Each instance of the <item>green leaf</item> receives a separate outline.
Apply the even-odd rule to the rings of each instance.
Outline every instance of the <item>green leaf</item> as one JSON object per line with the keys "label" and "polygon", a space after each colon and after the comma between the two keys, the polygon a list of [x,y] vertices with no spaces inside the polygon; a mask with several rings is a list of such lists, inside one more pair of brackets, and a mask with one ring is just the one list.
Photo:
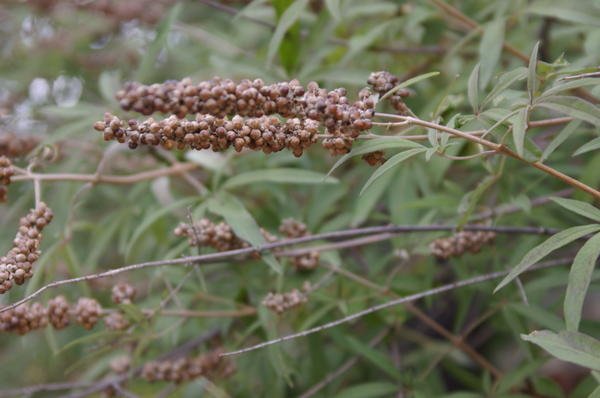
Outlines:
{"label": "green leaf", "polygon": [[570,271],[565,300],[564,303],[564,314],[567,330],[573,331],[577,331],[579,326],[584,301],[592,276],[597,260],[600,255],[600,234],[596,234],[585,243],[579,251],[576,256]]}
{"label": "green leaf", "polygon": [[461,200],[458,207],[458,213],[462,216],[457,224],[462,225],[466,223],[478,204],[482,196],[498,179],[498,175],[488,175],[479,182],[475,188],[471,191],[466,193]]}
{"label": "green leaf", "polygon": [[144,54],[135,75],[136,76],[135,80],[143,82],[147,81],[153,72],[157,57],[162,49],[167,43],[168,35],[180,14],[183,8],[183,4],[179,2],[170,8],[168,13],[161,23],[159,25],[156,32],[156,36],[154,40],[143,54]]}
{"label": "green leaf", "polygon": [[398,23],[398,19],[394,20],[390,20],[376,25],[365,33],[360,35],[358,34],[353,36],[348,42],[348,50],[340,62],[343,65],[348,63],[356,56],[360,54],[378,40],[387,30],[391,26]]}
{"label": "green leaf", "polygon": [[353,226],[357,226],[363,223],[368,217],[382,196],[390,185],[394,173],[387,173],[372,184],[371,188],[366,192],[357,198],[354,207],[350,224]]}
{"label": "green leaf", "polygon": [[[576,7],[577,3],[570,3],[569,5],[562,6],[553,1],[544,0],[536,2],[530,6],[527,10],[528,13],[555,18],[582,25],[600,26],[600,16],[598,12],[594,13],[592,7],[588,7],[587,11]],[[587,4],[584,1],[583,4]]]}
{"label": "green leaf", "polygon": [[552,197],[551,200],[570,211],[591,219],[595,221],[600,222],[600,209],[586,202],[576,200],[557,197]]}
{"label": "green leaf", "polygon": [[336,22],[341,22],[342,18],[340,7],[340,0],[325,0],[325,4],[327,8],[327,9],[333,18]]}
{"label": "green leaf", "polygon": [[568,331],[564,331],[557,334],[550,331],[543,330],[533,332],[528,335],[520,335],[525,340],[531,342],[539,346],[557,358],[569,362],[595,370],[600,370],[600,341],[579,332]]}
{"label": "green leaf", "polygon": [[121,75],[119,70],[111,71],[106,70],[101,73],[98,81],[99,90],[104,100],[111,104],[116,104],[115,94],[120,88],[122,84],[121,81]]}
{"label": "green leaf", "polygon": [[256,170],[239,174],[234,176],[226,181],[223,186],[225,189],[229,189],[251,184],[263,182],[279,183],[284,184],[309,184],[338,183],[337,179],[318,172],[294,168],[277,168],[273,169],[268,169]]}
{"label": "green leaf", "polygon": [[[257,223],[244,206],[237,198],[225,192],[222,192],[208,202],[208,207],[210,211],[223,217],[227,223],[231,226],[236,235],[248,242],[254,247],[262,246],[266,242]],[[282,269],[280,264],[271,253],[263,253],[262,258],[276,273],[282,273]]]}
{"label": "green leaf", "polygon": [[515,145],[516,150],[519,156],[523,156],[524,150],[525,135],[526,135],[528,119],[529,108],[527,107],[522,108],[513,119],[512,123],[513,131],[513,138]]}
{"label": "green leaf", "polygon": [[538,83],[536,71],[537,68],[538,54],[540,42],[538,41],[535,45],[533,49],[529,60],[528,71],[527,88],[529,96],[529,103],[532,104],[536,94],[538,87]]}
{"label": "green leaf", "polygon": [[334,396],[334,398],[372,398],[385,396],[386,397],[394,396],[394,393],[398,392],[399,387],[394,384],[386,382],[371,382],[353,386],[346,388]]}
{"label": "green leaf", "polygon": [[383,137],[370,140],[359,146],[354,146],[350,153],[344,155],[334,164],[327,174],[329,175],[336,169],[351,158],[372,152],[381,150],[399,148],[425,148],[424,146],[416,142],[404,139],[400,137]]}
{"label": "green leaf", "polygon": [[573,155],[573,156],[577,156],[591,151],[596,151],[594,150],[600,149],[600,137],[596,137],[596,138],[578,148]]}
{"label": "green leaf", "polygon": [[273,59],[277,53],[286,33],[299,19],[309,0],[296,0],[284,11],[279,20],[276,28],[269,43],[267,54],[267,62],[269,65],[273,63]]}
{"label": "green leaf", "polygon": [[510,272],[498,285],[493,292],[496,292],[506,285],[523,272],[552,252],[588,234],[596,232],[600,229],[600,225],[594,224],[590,224],[591,225],[578,226],[567,229],[560,232],[547,239],[546,241],[530,250],[524,257],[518,265],[513,268]]}
{"label": "green leaf", "polygon": [[478,63],[474,68],[468,80],[467,94],[469,102],[472,108],[474,113],[479,113],[479,84],[480,80],[479,76],[480,72],[480,64]]}
{"label": "green leaf", "polygon": [[498,18],[489,23],[484,26],[484,32],[479,47],[479,58],[481,67],[480,72],[480,87],[485,88],[490,80],[501,55],[504,40],[505,28],[505,18]]}
{"label": "green leaf", "polygon": [[546,97],[535,103],[535,106],[546,108],[554,111],[568,115],[576,119],[580,119],[596,126],[600,126],[600,109],[593,104],[578,97],[570,96],[554,96],[550,97]]}
{"label": "green leaf", "polygon": [[594,389],[588,398],[600,398],[600,386],[599,386]]}
{"label": "green leaf", "polygon": [[372,174],[367,181],[360,191],[359,195],[362,195],[368,187],[372,184],[380,177],[384,174],[392,169],[402,162],[418,154],[426,151],[426,148],[415,148],[399,153],[395,155],[389,159]]}
{"label": "green leaf", "polygon": [[524,79],[527,75],[527,68],[523,67],[520,67],[516,69],[506,73],[501,76],[498,81],[490,92],[483,101],[481,106],[485,106],[491,101],[513,84],[518,81]]}
{"label": "green leaf", "polygon": [[409,79],[402,82],[384,94],[378,101],[382,101],[392,95],[397,91],[401,89],[412,85],[440,74],[441,73],[437,71],[433,71],[428,73],[422,74]]}
{"label": "green leaf", "polygon": [[580,126],[581,122],[580,120],[573,120],[566,125],[561,131],[548,145],[545,149],[540,159],[541,162],[544,162],[563,142],[573,134],[576,129]]}
{"label": "green leaf", "polygon": [[591,85],[600,85],[600,79],[594,78],[583,78],[569,81],[560,81],[552,87],[543,92],[540,98],[554,95],[564,91],[569,90],[576,88],[583,87]]}

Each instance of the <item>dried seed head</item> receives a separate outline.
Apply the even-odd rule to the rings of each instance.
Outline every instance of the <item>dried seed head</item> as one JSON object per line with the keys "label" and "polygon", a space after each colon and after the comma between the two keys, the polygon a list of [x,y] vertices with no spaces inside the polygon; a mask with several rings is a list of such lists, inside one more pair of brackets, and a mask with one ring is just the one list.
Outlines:
{"label": "dried seed head", "polygon": [[308,301],[308,297],[306,293],[301,291],[297,289],[294,289],[289,292],[283,293],[268,293],[267,296],[263,299],[262,304],[266,306],[270,310],[279,314],[291,309],[302,305]]}
{"label": "dried seed head", "polygon": [[94,299],[85,297],[81,297],[78,301],[74,309],[75,316],[78,323],[86,329],[89,330],[93,328],[97,322],[102,312],[102,308],[98,302]]}
{"label": "dried seed head", "polygon": [[366,154],[362,156],[362,159],[366,161],[370,166],[378,166],[384,163],[386,159],[385,159],[383,151],[375,151]]}
{"label": "dried seed head", "polygon": [[111,312],[109,315],[105,316],[103,320],[105,325],[107,329],[115,331],[121,331],[126,329],[130,326],[129,322],[122,313],[118,312]]}
{"label": "dried seed head", "polygon": [[440,259],[447,259],[453,257],[458,257],[467,252],[475,253],[479,252],[482,246],[492,242],[495,238],[496,234],[492,231],[461,231],[450,237],[437,239],[430,243],[429,247],[433,255]]}
{"label": "dried seed head", "polygon": [[48,301],[48,306],[47,304],[49,322],[55,329],[59,330],[64,328],[68,326],[70,322],[70,306],[68,302],[64,296],[60,295]]}
{"label": "dried seed head", "polygon": [[204,377],[212,379],[229,377],[235,370],[235,366],[227,359],[219,356],[220,351],[216,350],[206,354],[196,357],[186,357],[168,360],[147,362],[142,368],[142,377],[150,382],[168,381],[175,383],[179,383],[200,377]]}
{"label": "dried seed head", "polygon": [[131,303],[135,297],[136,293],[136,289],[129,284],[124,282],[120,282],[115,285],[112,290],[112,301],[117,304],[126,303]]}
{"label": "dried seed head", "polygon": [[0,330],[4,331],[17,333],[23,335],[33,330],[45,327],[47,323],[47,313],[41,304],[37,303],[32,304],[26,303],[4,312],[0,313]]}

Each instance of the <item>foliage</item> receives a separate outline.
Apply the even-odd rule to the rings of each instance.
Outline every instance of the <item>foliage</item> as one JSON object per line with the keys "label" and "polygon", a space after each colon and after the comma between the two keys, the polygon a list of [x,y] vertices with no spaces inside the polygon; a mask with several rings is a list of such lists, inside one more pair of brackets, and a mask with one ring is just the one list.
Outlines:
{"label": "foliage", "polygon": [[[44,303],[61,294],[72,303],[85,296],[124,316],[132,327],[113,331],[99,324],[89,331],[75,325],[60,331],[48,327],[19,337],[0,330],[0,385],[6,389],[62,382],[74,383],[60,392],[40,391],[35,396],[57,396],[95,386],[94,394],[106,392],[154,396],[452,397],[599,396],[600,388],[600,274],[596,266],[600,252],[600,77],[600,8],[594,0],[426,1],[351,0],[297,1],[164,1],[134,20],[122,8],[102,9],[58,1],[4,1],[0,6],[0,136],[35,136],[35,150],[13,160],[7,202],[0,207],[2,255],[11,249],[20,219],[42,198],[55,214],[46,228],[32,278],[0,296],[0,308],[17,302],[52,282],[98,274],[132,264],[154,263],[88,281],[59,284],[40,292],[33,300]],[[127,80],[149,84],[188,77],[197,82],[214,77],[260,79],[269,84],[297,79],[305,86],[312,80],[329,90],[344,86],[352,103],[372,72],[382,69],[400,77],[400,83],[384,93],[374,93],[377,113],[372,128],[355,139],[350,152],[337,158],[315,144],[296,157],[290,152],[168,150],[141,146],[131,151],[117,142],[104,143],[92,126],[108,111],[126,120],[140,115],[123,111],[115,96]],[[180,383],[149,383],[135,370],[165,355],[217,353],[239,350],[269,340],[270,346],[228,357],[236,366],[235,374]],[[172,232],[177,226],[206,218],[225,229],[239,252],[211,260],[197,256],[214,253],[213,247],[192,245]],[[479,251],[443,260],[432,255],[429,244],[462,228],[496,232],[494,244],[475,245]],[[139,291],[132,303],[111,304],[111,287],[125,280]],[[303,296],[281,314],[268,311],[262,299],[289,297],[288,291]],[[116,374],[110,363],[125,354],[131,358],[131,371],[114,386],[105,382]],[[300,233],[277,229],[288,218],[300,219],[306,228]],[[386,160],[375,169],[360,159],[380,150]],[[305,258],[320,260],[314,271],[296,266]],[[284,341],[275,339],[315,328],[316,332]],[[400,300],[392,309],[370,310],[391,300]],[[406,113],[393,106],[401,95]],[[285,239],[297,239],[302,245],[285,246]],[[333,233],[313,242],[309,235]]]}

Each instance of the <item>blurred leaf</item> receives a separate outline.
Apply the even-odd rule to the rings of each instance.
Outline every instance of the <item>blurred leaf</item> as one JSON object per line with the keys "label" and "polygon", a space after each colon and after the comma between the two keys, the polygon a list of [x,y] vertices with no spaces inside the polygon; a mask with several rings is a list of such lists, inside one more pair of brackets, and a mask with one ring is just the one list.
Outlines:
{"label": "blurred leaf", "polygon": [[230,169],[228,166],[229,159],[221,153],[211,151],[207,150],[190,150],[185,153],[185,158],[190,161],[212,171],[229,173]]}
{"label": "blurred leaf", "polygon": [[533,332],[528,335],[520,335],[525,340],[531,342],[541,347],[552,355],[561,360],[573,363],[595,370],[600,370],[600,341],[579,332],[568,331],[564,331],[557,334],[549,331],[542,330]]}
{"label": "blurred leaf", "polygon": [[551,97],[545,97],[535,104],[536,107],[542,107],[561,113],[568,115],[576,119],[580,119],[596,126],[600,126],[600,109],[596,106],[578,97],[568,96],[553,96]]}
{"label": "blurred leaf", "polygon": [[400,388],[394,384],[383,382],[370,382],[345,388],[333,397],[336,398],[370,398],[386,396],[387,397],[393,396]]}
{"label": "blurred leaf", "polygon": [[415,148],[399,153],[395,155],[390,158],[371,175],[365,184],[358,195],[362,195],[365,191],[372,184],[380,177],[387,172],[391,170],[397,166],[404,161],[418,154],[426,151],[426,148]]}
{"label": "blurred leaf", "polygon": [[103,71],[100,75],[98,84],[100,92],[105,101],[112,105],[117,103],[115,96],[116,92],[120,89],[121,85],[121,75],[119,70],[115,70],[113,71]]}
{"label": "blurred leaf", "polygon": [[584,10],[582,10],[577,7],[577,3],[569,3],[569,6],[564,6],[554,1],[542,0],[534,3],[527,8],[528,13],[560,19],[569,22],[585,25],[600,26],[600,12],[593,10],[593,7],[588,7]]}
{"label": "blurred leaf", "polygon": [[[209,201],[208,206],[210,211],[219,215],[224,218],[225,222],[230,225],[237,236],[250,243],[254,248],[265,244],[266,242],[257,223],[244,206],[236,197],[222,191],[221,193]],[[263,253],[262,258],[277,274],[282,273],[282,267],[271,253]]]}
{"label": "blurred leaf", "polygon": [[277,26],[271,37],[268,48],[267,55],[267,64],[272,64],[274,58],[280,47],[285,35],[299,19],[307,4],[308,4],[308,0],[298,0],[292,2],[289,5],[281,15],[278,21]]}
{"label": "blurred leaf", "polygon": [[498,18],[483,26],[484,32],[479,46],[480,74],[480,87],[485,88],[490,80],[497,65],[501,55],[504,40],[505,18]]}
{"label": "blurred leaf", "polygon": [[566,139],[572,136],[575,131],[581,124],[581,120],[573,120],[566,125],[561,131],[548,145],[545,149],[540,159],[541,162],[544,162]]}
{"label": "blurred leaf", "polygon": [[594,78],[582,78],[584,79],[579,79],[567,81],[560,81],[556,84],[550,88],[544,91],[540,97],[547,97],[555,95],[561,92],[581,87],[592,85],[600,85],[600,79]]}
{"label": "blurred leaf", "polygon": [[513,134],[513,139],[515,144],[516,150],[519,156],[523,156],[524,149],[525,135],[527,130],[528,118],[529,111],[528,107],[523,107],[512,120]]}
{"label": "blurred leaf", "polygon": [[467,93],[469,102],[475,114],[479,114],[479,104],[480,106],[479,98],[480,76],[479,78],[480,70],[480,64],[478,63],[474,68],[468,80]]}
{"label": "blurred leaf", "polygon": [[178,2],[171,7],[166,15],[159,25],[156,33],[156,37],[143,54],[141,61],[137,70],[135,73],[135,79],[141,82],[146,82],[153,74],[157,58],[160,52],[167,44],[168,36],[172,28],[183,8],[183,3]]}
{"label": "blurred leaf", "polygon": [[472,191],[466,193],[462,198],[460,202],[457,210],[461,217],[457,225],[462,225],[466,223],[475,209],[480,200],[482,196],[498,179],[498,175],[489,175],[482,179]]}
{"label": "blurred leaf", "polygon": [[556,197],[552,197],[551,200],[570,211],[591,219],[595,221],[600,222],[600,209],[586,202],[571,199]]}
{"label": "blurred leaf", "polygon": [[582,154],[600,149],[600,137],[596,137],[596,138],[578,148],[573,155],[573,156],[577,156]]}
{"label": "blurred leaf", "polygon": [[256,170],[238,174],[230,178],[224,183],[223,188],[230,189],[246,185],[264,182],[287,184],[328,184],[340,182],[335,178],[314,171],[292,168],[276,168],[274,169],[268,169]]}
{"label": "blurred leaf", "polygon": [[588,234],[596,232],[600,230],[600,225],[594,224],[579,226],[566,229],[554,235],[539,245],[530,250],[524,257],[518,265],[513,268],[510,272],[498,285],[494,290],[496,292],[506,285],[523,272],[552,252]]}
{"label": "blurred leaf", "polygon": [[340,7],[340,0],[325,0],[325,4],[327,8],[327,9],[336,22],[341,22],[342,18]]}
{"label": "blurred leaf", "polygon": [[376,42],[386,31],[389,27],[398,22],[395,20],[390,20],[376,25],[365,33],[360,35],[355,35],[348,41],[348,50],[340,62],[342,65],[346,64],[350,61],[357,55],[362,52]]}
{"label": "blurred leaf", "polygon": [[540,42],[538,41],[535,45],[532,51],[529,61],[528,72],[527,85],[527,89],[529,96],[529,103],[532,104],[536,95],[538,88],[539,83],[537,77],[537,68],[538,54]]}
{"label": "blurred leaf", "polygon": [[[564,305],[564,314],[567,331],[577,331],[579,326],[584,301],[592,276],[597,260],[600,255],[600,234],[596,234],[587,241],[578,252],[575,258],[569,274],[569,278]],[[600,350],[597,354],[600,355]]]}
{"label": "blurred leaf", "polygon": [[357,198],[354,207],[351,223],[352,226],[357,226],[363,223],[368,217],[389,186],[394,175],[394,173],[387,173],[372,184],[371,188]]}

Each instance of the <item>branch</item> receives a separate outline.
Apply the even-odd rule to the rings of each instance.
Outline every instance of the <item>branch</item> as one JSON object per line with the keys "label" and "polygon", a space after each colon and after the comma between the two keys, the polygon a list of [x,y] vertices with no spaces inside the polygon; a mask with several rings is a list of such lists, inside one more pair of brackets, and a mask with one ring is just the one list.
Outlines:
{"label": "branch", "polygon": [[[464,287],[499,278],[508,274],[511,270],[505,270],[482,275],[456,282],[448,284],[422,292],[406,296],[377,305],[355,313],[346,317],[297,333],[292,334],[271,340],[262,343],[238,350],[221,354],[221,356],[230,356],[242,354],[272,345],[302,337],[329,329],[362,317],[375,312],[395,306],[411,302],[427,297]],[[570,257],[541,263],[528,269],[526,272],[568,264],[573,260]]]}
{"label": "branch", "polygon": [[[135,270],[165,266],[192,264],[208,264],[238,257],[244,258],[257,253],[267,253],[274,249],[321,240],[333,240],[365,235],[387,233],[400,234],[398,233],[453,231],[458,227],[454,225],[436,225],[418,226],[387,225],[383,226],[366,227],[342,230],[312,235],[270,243],[255,248],[251,247],[219,252],[167,260],[160,260],[138,263],[112,269],[104,272],[52,282],[42,287],[31,294],[16,302],[1,308],[0,313],[5,312],[37,297],[47,290],[64,285],[110,277]],[[555,234],[559,230],[540,227],[520,227],[468,225],[460,229],[467,231],[492,231],[497,233],[551,235]]]}
{"label": "branch", "polygon": [[12,177],[10,181],[23,181],[27,180],[42,181],[74,181],[87,182],[97,184],[101,183],[112,184],[122,184],[126,185],[170,175],[182,174],[192,170],[199,166],[193,163],[177,163],[172,166],[155,170],[147,171],[134,174],[121,176],[117,175],[84,174],[62,173],[43,174],[27,172],[25,174]]}
{"label": "branch", "polygon": [[452,128],[434,123],[425,121],[414,117],[387,114],[383,113],[376,113],[380,116],[397,119],[410,124],[417,125],[436,130],[445,132],[491,149],[497,152],[518,160],[542,171],[564,182],[593,196],[595,199],[600,200],[600,191],[597,190],[539,161],[529,161],[519,155],[504,145],[496,143],[480,137]]}

